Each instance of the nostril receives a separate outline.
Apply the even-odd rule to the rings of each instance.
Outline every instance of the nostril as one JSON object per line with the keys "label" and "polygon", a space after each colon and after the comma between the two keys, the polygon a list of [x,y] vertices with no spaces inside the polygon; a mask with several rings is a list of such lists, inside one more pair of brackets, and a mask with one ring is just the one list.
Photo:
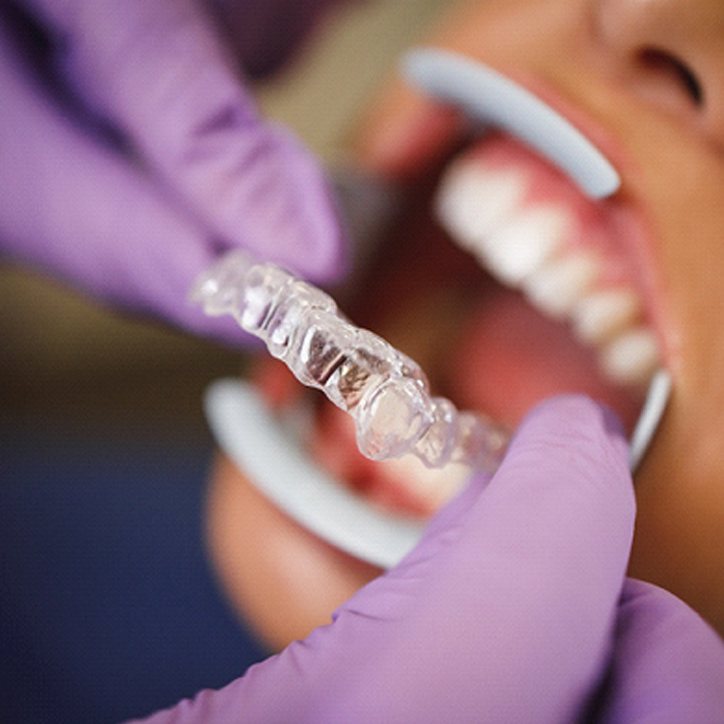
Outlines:
{"label": "nostril", "polygon": [[638,53],[638,60],[644,70],[655,73],[657,75],[667,77],[675,82],[685,94],[693,105],[700,107],[704,105],[704,95],[702,85],[693,71],[682,61],[667,51],[653,47],[646,47]]}

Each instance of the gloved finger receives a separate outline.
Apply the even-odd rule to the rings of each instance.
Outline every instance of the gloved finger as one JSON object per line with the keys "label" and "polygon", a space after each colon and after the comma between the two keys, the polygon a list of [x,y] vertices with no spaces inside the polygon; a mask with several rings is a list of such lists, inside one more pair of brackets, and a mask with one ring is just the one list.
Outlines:
{"label": "gloved finger", "polygon": [[[453,523],[463,525],[448,545],[440,546],[440,530],[422,541],[413,564],[374,581],[345,604],[336,622],[349,618],[375,664],[373,686],[395,680],[394,699],[386,702],[399,717],[423,712],[425,722],[451,719],[449,706],[459,707],[460,721],[475,720],[482,710],[490,721],[560,721],[573,719],[595,686],[606,657],[616,604],[624,578],[633,531],[634,503],[624,435],[610,413],[586,398],[564,397],[540,405],[523,422],[500,469],[472,506]],[[377,639],[370,621],[391,620],[396,626],[379,627],[384,633]],[[429,658],[418,656],[421,636]],[[449,673],[433,662],[449,662]],[[433,555],[425,555],[425,546],[433,545]],[[405,676],[398,672],[404,660]]]}
{"label": "gloved finger", "polygon": [[618,613],[613,660],[600,721],[621,723],[644,721],[716,723],[721,721],[724,710],[724,645],[712,628],[682,601],[666,591],[650,584],[628,579],[625,585]]}
{"label": "gloved finger", "polygon": [[211,22],[195,0],[130,0],[120,4],[114,0],[65,0],[26,0],[63,36],[68,79],[83,98],[119,126],[142,155],[186,201],[192,210],[229,246],[243,245],[259,256],[283,264],[313,279],[331,278],[342,269],[342,236],[326,179],[315,158],[288,132],[261,119],[253,102]]}
{"label": "gloved finger", "polygon": [[176,210],[168,198],[136,169],[94,137],[76,128],[35,88],[0,25],[0,93],[4,100],[0,121],[0,188],[0,235],[4,249],[14,257],[60,276],[99,297],[171,319],[188,329],[237,343],[244,338],[236,326],[228,320],[210,319],[185,301],[192,281],[211,261],[214,255],[210,238],[193,220]]}

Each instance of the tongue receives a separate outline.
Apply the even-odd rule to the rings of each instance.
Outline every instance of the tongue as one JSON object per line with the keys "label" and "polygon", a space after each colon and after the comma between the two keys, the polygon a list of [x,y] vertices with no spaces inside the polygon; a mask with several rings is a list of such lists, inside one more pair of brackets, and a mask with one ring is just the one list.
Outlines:
{"label": "tongue", "polygon": [[450,354],[454,357],[449,362],[446,386],[455,398],[464,401],[465,405],[484,411],[498,421],[513,427],[534,403],[552,395],[575,392],[587,394],[613,407],[629,428],[635,422],[639,401],[632,399],[630,392],[625,392],[604,381],[597,370],[596,359],[591,351],[576,343],[566,325],[541,316],[518,294],[501,289],[496,293],[487,295],[475,308],[461,329],[459,339]]}

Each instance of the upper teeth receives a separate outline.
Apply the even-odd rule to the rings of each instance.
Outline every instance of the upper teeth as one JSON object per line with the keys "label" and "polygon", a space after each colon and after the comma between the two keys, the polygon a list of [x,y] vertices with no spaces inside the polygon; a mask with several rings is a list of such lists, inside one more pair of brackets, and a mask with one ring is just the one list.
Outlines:
{"label": "upper teeth", "polygon": [[[552,257],[558,249],[566,231],[568,219],[555,208],[539,206],[523,212],[515,217],[504,220],[497,230],[485,237],[482,241],[485,256],[497,270],[501,279],[511,285],[520,284],[530,277]],[[538,243],[530,244],[531,238],[535,239]]]}
{"label": "upper teeth", "polygon": [[[564,318],[572,315],[576,308],[584,299],[595,283],[599,269],[598,261],[591,253],[567,250],[547,264],[543,265],[525,280],[524,290],[528,298],[542,311],[556,318]],[[531,236],[531,243],[535,244],[535,236]]]}
{"label": "upper teeth", "polygon": [[483,266],[504,284],[521,290],[534,306],[548,316],[570,322],[575,335],[583,342],[597,347],[602,371],[615,382],[627,384],[645,383],[659,364],[658,344],[652,330],[642,322],[642,302],[635,288],[627,285],[612,287],[602,282],[603,262],[595,253],[572,245],[571,238],[575,220],[568,209],[551,201],[532,203],[525,201],[527,182],[524,173],[519,169],[486,166],[477,160],[454,163],[443,180],[437,196],[437,216],[456,242],[475,256]]}
{"label": "upper teeth", "polygon": [[641,305],[638,296],[631,290],[627,288],[619,288],[594,292],[588,295],[579,303],[574,311],[573,322],[577,336],[584,341],[594,344],[599,344],[606,341],[617,333],[621,332],[635,323],[641,312]]}

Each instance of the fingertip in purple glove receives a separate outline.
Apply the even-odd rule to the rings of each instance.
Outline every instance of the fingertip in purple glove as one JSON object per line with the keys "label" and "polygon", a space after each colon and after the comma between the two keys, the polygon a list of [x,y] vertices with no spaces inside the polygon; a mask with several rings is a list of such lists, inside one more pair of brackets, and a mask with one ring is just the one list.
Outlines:
{"label": "fingertip in purple glove", "polygon": [[[421,543],[398,566],[366,586],[336,612],[333,623],[248,671],[246,675],[219,692],[206,692],[152,718],[151,722],[206,722],[239,720],[257,722],[559,722],[579,719],[632,722],[643,712],[657,721],[707,721],[723,702],[719,680],[724,674],[721,642],[694,613],[673,597],[631,581],[621,598],[633,529],[634,505],[625,440],[613,416],[586,398],[565,397],[539,405],[523,422],[501,467],[490,483],[477,479],[432,521]],[[655,705],[660,701],[670,708],[664,717]],[[595,716],[591,704],[603,702]]]}
{"label": "fingertip in purple glove", "polygon": [[699,724],[720,724],[724,719],[724,645],[714,630],[676,596],[649,583],[628,579],[625,585],[618,612],[613,659],[607,684],[607,693],[599,719],[605,723],[632,722],[695,722]]}
{"label": "fingertip in purple glove", "polygon": [[26,0],[20,4],[40,22],[55,45],[60,76],[82,104],[94,110],[123,135],[131,149],[131,157],[109,147],[50,95],[18,51],[18,30],[0,20],[0,84],[4,100],[0,115],[0,143],[3,149],[0,183],[8,191],[0,202],[0,242],[12,256],[34,264],[110,301],[156,313],[197,332],[217,334],[229,341],[239,340],[241,333],[225,320],[209,319],[187,302],[188,289],[221,249],[240,246],[316,281],[334,279],[344,268],[344,240],[327,180],[316,159],[287,131],[262,119],[209,18],[195,0],[131,0],[122,4],[109,0]]}

